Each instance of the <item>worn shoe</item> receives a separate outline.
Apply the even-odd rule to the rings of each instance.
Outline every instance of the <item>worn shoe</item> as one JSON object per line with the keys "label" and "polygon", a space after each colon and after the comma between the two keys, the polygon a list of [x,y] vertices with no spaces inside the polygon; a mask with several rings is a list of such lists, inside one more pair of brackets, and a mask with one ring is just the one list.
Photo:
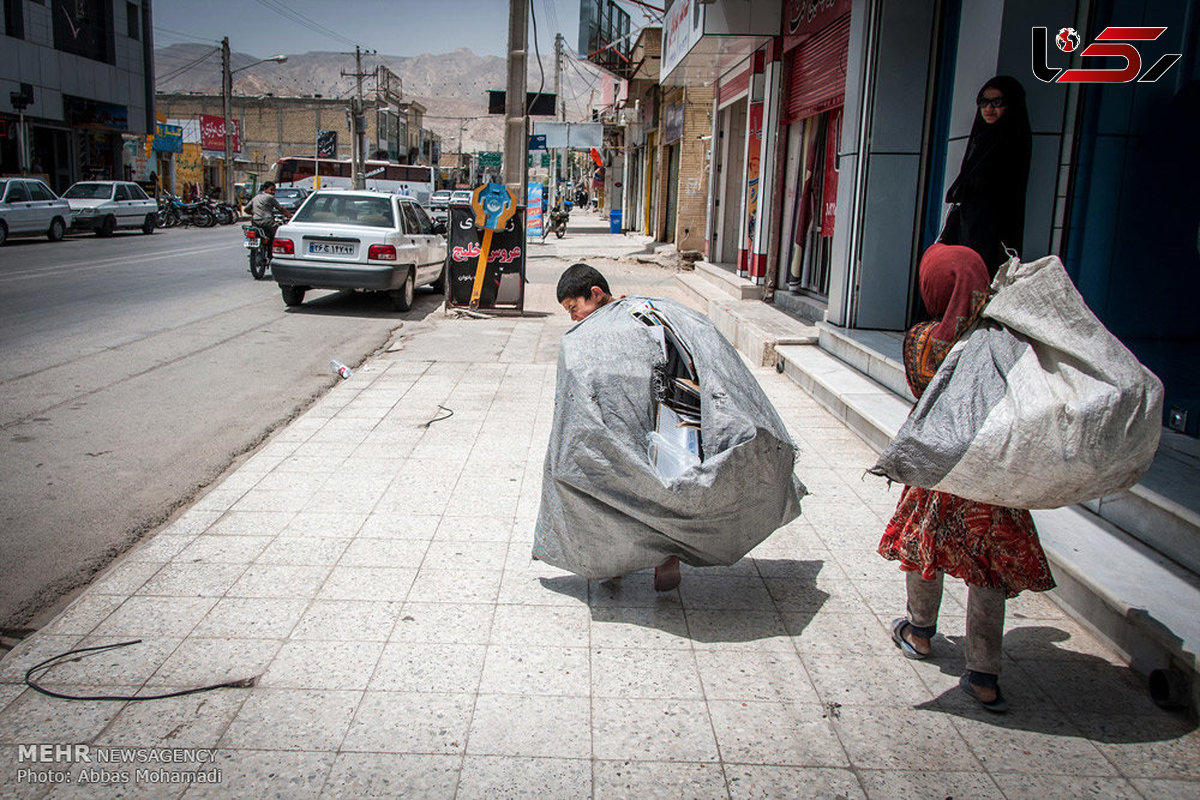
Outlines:
{"label": "worn shoe", "polygon": [[654,579],[654,587],[656,591],[663,592],[669,591],[678,587],[681,581],[681,576],[678,557],[670,556],[663,563],[655,568]]}
{"label": "worn shoe", "polygon": [[931,654],[920,652],[907,640],[902,635],[905,628],[912,626],[906,618],[897,618],[892,621],[891,630],[892,640],[901,651],[906,658],[914,660],[923,660]]}
{"label": "worn shoe", "polygon": [[1007,703],[1000,690],[997,683],[995,698],[989,702],[985,702],[977,692],[975,687],[970,681],[970,675],[964,674],[960,679],[959,684],[965,694],[973,699],[983,708],[988,711],[995,713],[1004,713],[1007,709]]}

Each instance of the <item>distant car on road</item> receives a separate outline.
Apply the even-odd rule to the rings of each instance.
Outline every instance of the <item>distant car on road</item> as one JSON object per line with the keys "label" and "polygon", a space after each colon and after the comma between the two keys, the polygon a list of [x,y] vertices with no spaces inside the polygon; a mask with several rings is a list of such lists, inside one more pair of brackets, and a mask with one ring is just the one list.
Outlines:
{"label": "distant car on road", "polygon": [[66,200],[60,198],[44,183],[38,179],[16,178],[0,178],[0,245],[5,244],[9,236],[23,236],[46,235],[51,242],[62,240],[71,216],[71,210]]}
{"label": "distant car on road", "polygon": [[90,230],[101,236],[110,236],[117,229],[139,228],[144,234],[151,234],[156,224],[158,205],[137,183],[120,181],[86,181],[74,183],[62,196],[69,204],[72,214],[70,226],[73,231]]}
{"label": "distant car on road", "polygon": [[431,194],[429,207],[430,215],[434,220],[444,223],[448,222],[448,207],[452,193],[451,190],[442,189],[436,191]]}
{"label": "distant car on road", "polygon": [[473,193],[469,190],[457,190],[452,193],[449,203],[453,205],[470,205]]}
{"label": "distant car on road", "polygon": [[438,294],[447,291],[445,225],[434,223],[415,198],[369,191],[319,190],[310,195],[288,223],[280,227],[275,234],[271,270],[287,306],[300,306],[308,289],[352,289],[388,292],[397,311],[410,309],[417,286],[431,285]]}
{"label": "distant car on road", "polygon": [[286,210],[290,212],[294,212],[312,192],[302,187],[276,187],[275,200]]}

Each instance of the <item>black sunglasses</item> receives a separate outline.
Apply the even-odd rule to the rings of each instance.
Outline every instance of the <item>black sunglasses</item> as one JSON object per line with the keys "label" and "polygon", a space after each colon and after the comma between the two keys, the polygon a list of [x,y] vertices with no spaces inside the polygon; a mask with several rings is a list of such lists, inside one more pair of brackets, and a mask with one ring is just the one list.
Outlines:
{"label": "black sunglasses", "polygon": [[992,108],[1005,108],[1006,102],[1003,96],[993,98],[978,98],[977,103],[978,107],[982,109],[990,105]]}

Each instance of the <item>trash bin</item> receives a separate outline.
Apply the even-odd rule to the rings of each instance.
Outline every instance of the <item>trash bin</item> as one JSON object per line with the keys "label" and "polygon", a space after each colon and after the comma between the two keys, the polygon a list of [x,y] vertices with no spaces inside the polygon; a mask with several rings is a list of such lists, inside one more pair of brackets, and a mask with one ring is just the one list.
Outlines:
{"label": "trash bin", "polygon": [[616,234],[621,232],[622,217],[622,213],[621,209],[614,209],[610,211],[610,233]]}

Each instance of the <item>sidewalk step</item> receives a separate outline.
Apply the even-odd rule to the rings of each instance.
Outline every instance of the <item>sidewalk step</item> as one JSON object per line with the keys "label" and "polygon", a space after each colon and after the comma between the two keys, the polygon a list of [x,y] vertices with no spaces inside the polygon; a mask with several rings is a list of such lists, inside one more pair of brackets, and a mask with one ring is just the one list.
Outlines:
{"label": "sidewalk step", "polygon": [[[1034,513],[1041,539],[1060,586],[1049,595],[1070,613],[1107,640],[1141,673],[1168,668],[1178,669],[1190,678],[1192,709],[1200,708],[1200,612],[1200,577],[1168,559],[1113,523],[1119,521],[1133,527],[1169,523],[1176,534],[1197,541],[1200,533],[1185,514],[1171,513],[1173,505],[1152,491],[1137,487],[1133,491],[1083,505]],[[786,374],[878,451],[885,449],[906,418],[912,403],[822,348],[783,346],[776,348]],[[836,341],[845,351],[847,338],[828,326],[822,325],[822,341]],[[866,365],[882,378],[888,375],[887,365]]]}
{"label": "sidewalk step", "polygon": [[887,388],[819,347],[779,346],[776,350],[785,374],[816,399],[822,405],[879,452],[887,447],[896,432],[907,417],[912,404]]}
{"label": "sidewalk step", "polygon": [[915,400],[908,387],[902,360],[902,335],[888,332],[845,329],[823,322],[820,325],[820,347],[870,377],[904,399]]}
{"label": "sidewalk step", "polygon": [[816,325],[807,324],[757,300],[736,300],[726,296],[705,274],[681,273],[675,276],[695,308],[707,314],[722,334],[754,363],[761,366],[774,366],[777,361],[776,349],[780,346],[814,344],[819,340]]}
{"label": "sidewalk step", "polygon": [[762,300],[762,286],[744,278],[739,277],[728,270],[710,262],[700,260],[695,262],[695,272],[716,287],[724,294],[736,300]]}

